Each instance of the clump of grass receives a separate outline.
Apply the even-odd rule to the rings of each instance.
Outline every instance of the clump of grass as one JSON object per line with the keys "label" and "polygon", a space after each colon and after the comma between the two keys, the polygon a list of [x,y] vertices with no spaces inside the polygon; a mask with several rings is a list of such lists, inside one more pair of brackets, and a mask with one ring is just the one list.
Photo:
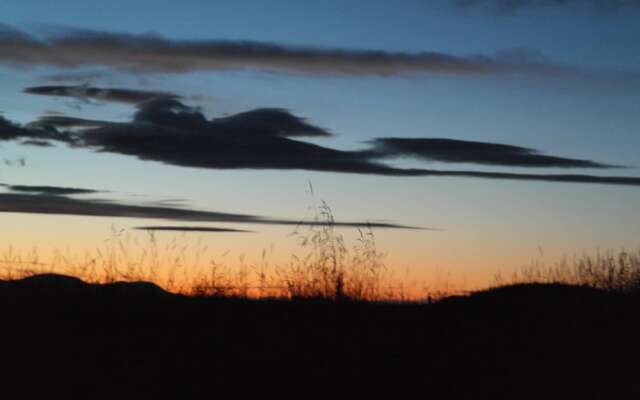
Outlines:
{"label": "clump of grass", "polygon": [[175,238],[164,244],[149,230],[144,243],[136,236],[132,237],[125,230],[112,228],[110,237],[101,246],[79,256],[68,252],[56,251],[48,262],[43,262],[35,249],[24,254],[10,247],[0,259],[0,279],[17,279],[41,273],[56,273],[74,276],[91,283],[109,283],[117,281],[151,281],[171,292],[197,296],[277,298],[316,298],[320,299],[370,301],[409,298],[406,294],[383,284],[387,270],[383,260],[385,255],[378,251],[373,230],[369,227],[359,230],[355,245],[348,247],[342,234],[338,233],[333,212],[323,200],[318,207],[314,207],[314,218],[303,232],[301,225],[291,234],[298,239],[305,255],[292,255],[290,262],[283,265],[270,266],[265,250],[259,262],[247,262],[242,255],[237,266],[229,267],[224,259],[226,253],[219,257],[207,257],[208,248],[200,243],[182,244]]}
{"label": "clump of grass", "polygon": [[635,252],[628,252],[624,250],[618,252],[608,251],[603,253],[599,252],[594,255],[586,254],[573,259],[570,263],[566,259],[550,266],[538,262],[517,271],[510,278],[505,280],[498,274],[494,280],[496,285],[523,283],[558,283],[582,286],[614,292],[628,294],[640,294],[640,249]]}
{"label": "clump of grass", "polygon": [[338,300],[373,300],[382,298],[381,284],[386,267],[383,260],[385,255],[377,250],[374,233],[370,226],[364,229],[358,229],[357,243],[349,250],[343,236],[336,231],[335,220],[332,210],[323,200],[318,208],[313,222],[305,233],[294,231],[293,235],[299,239],[301,246],[307,250],[307,254],[302,257],[294,255],[288,265],[278,268],[276,272],[277,280],[281,281],[286,289],[286,296],[290,298],[320,298]]}

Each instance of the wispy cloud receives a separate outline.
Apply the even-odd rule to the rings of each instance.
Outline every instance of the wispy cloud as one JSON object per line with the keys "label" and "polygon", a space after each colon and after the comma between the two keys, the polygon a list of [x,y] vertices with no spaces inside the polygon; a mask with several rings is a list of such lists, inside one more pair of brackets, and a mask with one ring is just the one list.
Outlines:
{"label": "wispy cloud", "polygon": [[640,0],[451,0],[456,6],[464,8],[475,7],[480,7],[500,12],[509,12],[521,9],[540,8],[566,8],[572,6],[582,7],[586,6],[593,12],[600,14],[618,12],[629,9],[640,9]]}
{"label": "wispy cloud", "polygon": [[102,191],[90,189],[67,187],[49,186],[19,185],[15,185],[0,183],[0,187],[4,187],[8,190],[14,192],[22,192],[46,195],[67,195],[90,194],[102,193]]}
{"label": "wispy cloud", "polygon": [[108,121],[84,119],[84,118],[71,117],[60,115],[46,115],[29,124],[28,127],[33,128],[60,128],[83,127],[98,127],[110,125],[112,123]]}
{"label": "wispy cloud", "polygon": [[133,228],[136,230],[157,231],[186,232],[197,232],[220,233],[251,233],[252,231],[227,228],[211,227],[189,226],[141,226]]}
{"label": "wispy cloud", "polygon": [[8,26],[0,27],[0,62],[9,65],[55,66],[63,68],[104,67],[122,71],[140,73],[181,73],[193,71],[212,71],[232,69],[246,69],[303,74],[374,75],[384,76],[411,73],[425,73],[467,75],[494,75],[515,74],[565,76],[579,73],[579,69],[533,60],[507,60],[498,55],[482,54],[463,56],[432,51],[412,53],[375,50],[331,49],[315,47],[305,47],[250,41],[206,40],[175,40],[152,34],[133,34],[74,29],[59,29],[53,33],[37,37]]}
{"label": "wispy cloud", "polygon": [[156,91],[150,91],[129,89],[117,88],[105,88],[93,87],[86,85],[79,85],[71,86],[59,85],[57,86],[43,86],[27,87],[23,92],[29,94],[65,97],[70,97],[82,100],[90,99],[117,102],[131,103],[135,104],[160,98],[179,98],[181,97],[173,93]]}
{"label": "wispy cloud", "polygon": [[54,145],[53,144],[47,141],[34,139],[29,139],[21,141],[21,145],[25,145],[37,147],[51,147]]}
{"label": "wispy cloud", "polygon": [[51,82],[81,82],[81,83],[93,81],[107,77],[111,76],[113,72],[109,70],[103,69],[101,70],[76,70],[60,72],[59,73],[47,74],[41,78],[45,80]]}
{"label": "wispy cloud", "polygon": [[576,183],[604,184],[613,185],[640,186],[640,177],[601,176],[581,174],[534,174],[497,172],[475,171],[470,171],[422,170],[426,176],[461,177],[472,178],[495,179],[502,179],[528,181],[540,181],[553,182]]}
{"label": "wispy cloud", "polygon": [[[72,191],[79,189],[59,188],[48,186],[32,186],[29,193],[0,193],[0,212],[14,212],[38,214],[91,216],[100,217],[116,217],[171,220],[176,221],[251,224],[302,226],[317,225],[321,223],[311,221],[301,221],[263,217],[252,215],[226,213],[168,206],[128,204],[114,201],[72,198],[65,195],[70,194],[77,194]],[[351,227],[366,227],[404,229],[425,229],[389,223],[358,221],[354,222],[344,221],[337,221],[334,226]],[[43,188],[36,192],[34,188]]]}

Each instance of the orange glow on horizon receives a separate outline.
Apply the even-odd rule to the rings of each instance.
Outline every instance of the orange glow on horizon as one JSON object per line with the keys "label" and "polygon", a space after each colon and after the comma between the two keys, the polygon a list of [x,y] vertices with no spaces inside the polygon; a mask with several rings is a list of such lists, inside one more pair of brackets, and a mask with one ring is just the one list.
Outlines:
{"label": "orange glow on horizon", "polygon": [[[253,225],[257,233],[217,233],[211,234],[160,232],[153,234],[131,229],[136,226],[149,225],[149,220],[2,213],[3,225],[12,226],[11,230],[0,231],[0,269],[5,276],[42,272],[54,272],[75,275],[93,281],[120,280],[150,280],[169,290],[191,291],[198,282],[209,282],[214,278],[222,282],[222,286],[246,286],[256,289],[262,273],[269,278],[266,292],[278,291],[272,287],[282,286],[282,273],[289,271],[312,253],[312,249],[301,245],[300,237],[291,237],[292,227]],[[454,241],[448,234],[381,229],[374,232],[376,249],[385,268],[380,270],[379,285],[389,293],[397,292],[409,298],[425,298],[430,293],[455,293],[484,288],[494,283],[497,273],[507,278],[517,269],[531,264],[536,257],[514,237],[513,243],[491,241],[485,237],[479,237],[474,241]],[[354,256],[359,242],[357,229],[339,229],[336,234],[342,235],[348,257]],[[561,259],[561,255],[555,258],[547,256],[547,260]],[[347,257],[344,264],[348,268],[350,263]]]}

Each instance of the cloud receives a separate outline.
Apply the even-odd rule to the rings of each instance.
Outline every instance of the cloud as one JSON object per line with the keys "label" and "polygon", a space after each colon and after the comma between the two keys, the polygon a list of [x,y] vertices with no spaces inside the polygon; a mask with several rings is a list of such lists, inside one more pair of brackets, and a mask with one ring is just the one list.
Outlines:
{"label": "cloud", "polygon": [[521,9],[534,8],[553,8],[575,6],[587,6],[593,11],[600,14],[605,13],[617,12],[629,9],[636,9],[640,8],[640,0],[452,0],[455,5],[462,8],[475,7],[481,7],[500,12],[510,12]]}
{"label": "cloud", "polygon": [[[47,190],[34,193],[0,193],[0,212],[14,212],[38,214],[88,216],[103,217],[118,217],[171,220],[176,221],[205,222],[222,222],[229,223],[304,226],[321,225],[318,222],[268,218],[251,215],[226,213],[156,205],[136,205],[104,200],[70,198],[53,192],[52,187],[47,187]],[[404,229],[426,229],[388,223],[366,222],[345,222],[339,221],[334,224],[340,227],[366,227]]]}
{"label": "cloud", "polygon": [[422,170],[426,176],[457,177],[492,179],[502,179],[528,181],[540,181],[553,182],[576,183],[605,184],[612,185],[640,186],[640,177],[601,176],[578,174],[533,174],[492,172],[480,171],[457,171],[435,170]]}
{"label": "cloud", "polygon": [[54,145],[53,144],[47,141],[31,139],[21,141],[20,144],[25,145],[39,147],[51,147]]}
{"label": "cloud", "polygon": [[10,191],[15,192],[23,192],[40,194],[57,195],[64,195],[87,194],[103,193],[102,191],[90,189],[76,188],[67,187],[47,186],[16,185],[12,185],[8,184],[0,183],[0,187],[4,187]]}
{"label": "cloud", "polygon": [[[332,135],[327,131],[313,125],[283,109],[258,109],[222,118],[207,120],[202,113],[181,103],[175,99],[160,99],[140,104],[131,122],[125,123],[114,123],[57,116],[46,117],[24,127],[6,121],[7,130],[0,130],[0,140],[31,139],[48,139],[67,143],[75,147],[86,147],[102,151],[135,156],[144,160],[153,160],[173,165],[206,168],[302,169],[325,171],[371,173],[402,175],[406,173],[369,161],[359,152],[348,152],[324,147],[292,139],[296,137],[327,137]],[[59,130],[66,127],[85,128],[72,131]]]}
{"label": "cloud", "polygon": [[[159,99],[137,105],[138,110],[130,122],[120,123],[102,122],[101,126],[81,127],[85,123],[77,123],[73,131],[60,130],[53,118],[47,126],[37,122],[24,127],[7,122],[9,129],[6,135],[0,129],[0,140],[41,139],[63,142],[71,146],[124,155],[180,166],[211,169],[286,169],[412,177],[458,177],[626,185],[640,186],[640,177],[552,174],[529,174],[502,172],[438,170],[414,168],[398,168],[386,164],[380,161],[390,157],[406,155],[425,157],[437,157],[444,161],[487,163],[494,165],[549,166],[568,168],[587,167],[605,168],[610,166],[592,161],[541,155],[530,149],[500,144],[448,141],[457,145],[457,150],[441,146],[436,150],[420,144],[429,143],[429,139],[420,139],[382,138],[371,148],[358,151],[344,151],[301,141],[299,137],[328,137],[332,134],[282,109],[259,109],[226,117],[209,120],[198,110],[187,106],[176,99]],[[60,126],[70,126],[69,120],[57,120]]]}
{"label": "cloud", "polygon": [[557,65],[546,62],[518,61],[502,59],[498,56],[484,54],[463,56],[431,51],[411,53],[376,50],[333,49],[314,47],[303,47],[251,41],[205,40],[180,40],[170,39],[154,34],[133,34],[75,29],[59,29],[55,32],[36,37],[11,27],[0,27],[0,63],[16,66],[53,66],[63,68],[105,67],[114,70],[136,73],[182,73],[194,71],[210,71],[247,69],[274,72],[321,75],[375,75],[386,76],[410,73],[424,73],[466,75],[495,75],[514,74],[570,76],[580,72],[575,68]]}
{"label": "cloud", "polygon": [[405,174],[393,168],[369,161],[363,153],[337,150],[294,139],[300,137],[328,137],[332,134],[282,109],[258,109],[227,117],[207,120],[202,113],[188,107],[176,100],[164,99],[141,104],[130,123],[113,123],[97,128],[81,130],[73,139],[73,145],[92,148],[102,152],[109,152],[135,156],[144,160],[152,160],[174,165],[203,168],[229,169],[234,168],[271,169],[299,169],[340,172],[373,173],[400,175]]}
{"label": "cloud", "polygon": [[252,231],[227,228],[209,227],[204,227],[196,226],[198,227],[188,226],[142,226],[140,227],[135,227],[134,230],[159,231],[164,231],[187,232],[199,232],[222,233],[228,233],[232,232],[243,233],[251,233]]}
{"label": "cloud", "polygon": [[97,127],[109,125],[111,124],[111,122],[98,120],[94,120],[58,115],[47,115],[49,116],[44,116],[26,126],[28,127],[35,128],[42,128],[46,129],[59,128],[84,127]]}
{"label": "cloud", "polygon": [[107,77],[111,76],[112,72],[108,70],[92,70],[86,71],[77,71],[63,72],[45,75],[42,78],[47,81],[58,82],[82,82],[93,81]]}
{"label": "cloud", "polygon": [[33,141],[46,141],[50,140],[62,142],[71,143],[72,139],[70,134],[66,132],[62,132],[51,126],[32,126],[28,125],[24,127],[10,121],[0,115],[0,141],[14,140]]}
{"label": "cloud", "polygon": [[83,100],[90,99],[118,102],[130,103],[135,104],[160,98],[181,98],[178,95],[167,92],[138,90],[118,88],[101,88],[85,85],[65,86],[60,85],[56,86],[42,86],[28,87],[22,91],[28,94],[43,95],[63,97],[70,97]]}
{"label": "cloud", "polygon": [[384,156],[395,157],[409,156],[421,159],[451,163],[470,163],[486,165],[522,167],[585,168],[612,168],[613,166],[588,160],[576,159],[544,155],[533,149],[510,145],[484,142],[466,141],[442,138],[377,138],[372,141],[375,146],[375,150]]}
{"label": "cloud", "polygon": [[0,114],[0,140],[11,140],[16,139],[22,137],[29,137],[30,132],[26,129],[22,129],[19,125],[15,124],[4,117]]}

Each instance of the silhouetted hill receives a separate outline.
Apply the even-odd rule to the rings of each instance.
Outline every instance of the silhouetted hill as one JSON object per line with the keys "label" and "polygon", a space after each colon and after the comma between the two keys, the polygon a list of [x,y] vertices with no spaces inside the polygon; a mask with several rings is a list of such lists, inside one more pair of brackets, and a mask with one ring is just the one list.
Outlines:
{"label": "silhouetted hill", "polygon": [[440,301],[440,306],[449,306],[456,304],[463,308],[479,308],[490,309],[494,311],[507,310],[519,311],[528,310],[546,310],[550,308],[556,312],[560,308],[573,308],[577,311],[587,310],[621,300],[621,296],[607,291],[584,286],[576,286],[564,284],[552,284],[532,283],[530,284],[517,284],[497,287],[471,293],[466,296],[451,296]]}
{"label": "silhouetted hill", "polygon": [[405,304],[313,301],[259,300],[187,297],[170,294],[150,283],[90,285],[72,277],[45,275],[0,283],[0,298],[3,377],[5,390],[14,386],[22,391],[20,398],[70,396],[86,398],[217,398],[230,394],[241,398],[257,391],[262,397],[274,392],[279,397],[307,398],[333,391],[332,398],[354,393],[362,397],[393,390],[392,398],[425,397],[439,398],[586,399],[638,398],[640,386],[635,365],[640,355],[637,299],[588,288],[559,285],[520,285],[497,288],[430,304]]}
{"label": "silhouetted hill", "polygon": [[87,283],[75,277],[51,273],[35,275],[16,280],[4,281],[0,280],[0,295],[5,296],[9,295],[14,296],[71,296],[75,297],[86,296],[166,296],[170,294],[165,291],[154,283],[148,282],[116,282],[104,284],[93,284]]}

